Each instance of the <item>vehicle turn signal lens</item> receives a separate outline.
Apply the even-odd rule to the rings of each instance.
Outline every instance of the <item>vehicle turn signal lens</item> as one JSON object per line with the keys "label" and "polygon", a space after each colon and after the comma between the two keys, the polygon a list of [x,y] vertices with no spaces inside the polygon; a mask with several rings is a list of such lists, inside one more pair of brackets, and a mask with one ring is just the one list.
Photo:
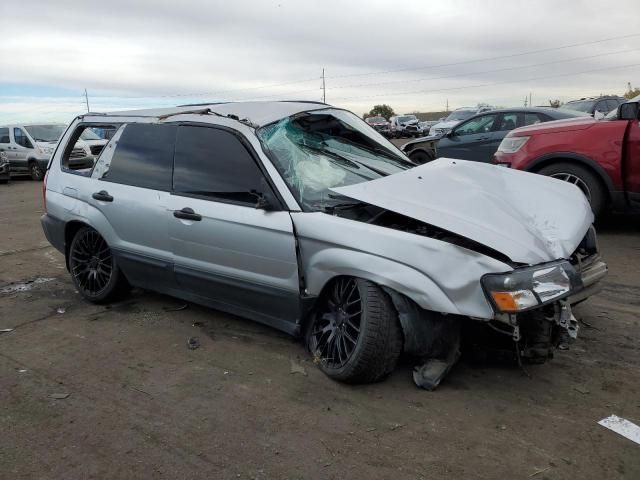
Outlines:
{"label": "vehicle turn signal lens", "polygon": [[491,295],[498,309],[503,312],[516,312],[537,305],[537,301],[534,294],[529,290],[519,290],[511,292],[502,292],[504,291],[491,292]]}

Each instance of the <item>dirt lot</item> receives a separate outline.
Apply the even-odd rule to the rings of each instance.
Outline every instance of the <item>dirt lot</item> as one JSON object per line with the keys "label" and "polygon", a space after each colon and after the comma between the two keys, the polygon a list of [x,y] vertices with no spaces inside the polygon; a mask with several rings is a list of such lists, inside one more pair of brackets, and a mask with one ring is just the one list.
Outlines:
{"label": "dirt lot", "polygon": [[[332,478],[599,479],[640,479],[640,446],[598,425],[597,421],[613,413],[640,424],[640,218],[618,217],[599,227],[601,248],[612,269],[604,291],[576,310],[584,322],[579,339],[569,351],[558,352],[553,362],[530,368],[531,379],[516,367],[505,365],[482,366],[461,362],[436,392],[421,391],[412,384],[410,363],[403,363],[386,382],[365,386],[347,386],[330,381],[313,365],[302,345],[278,332],[244,320],[192,305],[180,311],[181,301],[140,291],[124,302],[105,307],[86,304],[74,290],[61,255],[46,243],[38,221],[42,212],[40,184],[26,180],[0,186],[0,328],[16,328],[0,335],[0,477],[10,479],[57,478],[241,478],[272,479]],[[198,336],[202,347],[189,351],[186,339]],[[38,280],[17,291],[15,282]],[[292,362],[307,372],[292,374]]]}

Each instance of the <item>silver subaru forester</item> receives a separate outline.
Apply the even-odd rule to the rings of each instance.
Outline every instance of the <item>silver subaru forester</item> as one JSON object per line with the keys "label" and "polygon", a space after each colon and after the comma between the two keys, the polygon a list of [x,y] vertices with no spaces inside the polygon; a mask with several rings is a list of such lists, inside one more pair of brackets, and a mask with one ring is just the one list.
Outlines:
{"label": "silver subaru forester", "polygon": [[[419,387],[435,388],[468,343],[483,337],[479,331],[492,333],[509,346],[516,360],[545,361],[559,343],[575,338],[578,328],[570,306],[595,293],[608,268],[599,256],[590,206],[578,188],[554,179],[495,166],[444,158],[417,167],[386,139],[352,113],[317,102],[250,102],[216,104],[79,116],[69,125],[50,160],[44,189],[46,212],[41,220],[47,239],[64,254],[76,289],[90,302],[108,302],[127,292],[130,286],[152,290],[250,318],[303,338],[319,366],[329,377],[348,382],[373,382],[389,374],[403,352],[421,360],[413,375]],[[76,141],[86,128],[107,132],[110,139],[92,168],[79,169],[70,161]]]}

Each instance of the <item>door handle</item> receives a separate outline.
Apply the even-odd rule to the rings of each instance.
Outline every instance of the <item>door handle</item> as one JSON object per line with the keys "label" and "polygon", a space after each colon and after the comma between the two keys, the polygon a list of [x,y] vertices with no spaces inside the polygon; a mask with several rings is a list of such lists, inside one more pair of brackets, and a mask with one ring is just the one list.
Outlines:
{"label": "door handle", "polygon": [[196,221],[202,221],[202,216],[194,212],[194,210],[188,207],[186,207],[180,210],[175,210],[173,213],[174,217],[181,219]]}
{"label": "door handle", "polygon": [[105,190],[101,190],[101,191],[93,193],[91,197],[99,201],[108,202],[113,202],[113,196],[109,195]]}

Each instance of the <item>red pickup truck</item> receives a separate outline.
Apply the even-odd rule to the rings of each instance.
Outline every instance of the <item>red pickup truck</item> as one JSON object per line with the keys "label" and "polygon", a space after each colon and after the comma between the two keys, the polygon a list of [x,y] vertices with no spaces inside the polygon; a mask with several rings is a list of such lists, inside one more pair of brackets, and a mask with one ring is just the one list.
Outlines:
{"label": "red pickup truck", "polygon": [[640,96],[620,105],[616,113],[601,120],[585,118],[561,120],[514,129],[503,139],[494,157],[494,163],[500,165],[550,176],[573,183],[583,191],[589,200],[596,216],[606,210],[625,211],[640,210]]}

